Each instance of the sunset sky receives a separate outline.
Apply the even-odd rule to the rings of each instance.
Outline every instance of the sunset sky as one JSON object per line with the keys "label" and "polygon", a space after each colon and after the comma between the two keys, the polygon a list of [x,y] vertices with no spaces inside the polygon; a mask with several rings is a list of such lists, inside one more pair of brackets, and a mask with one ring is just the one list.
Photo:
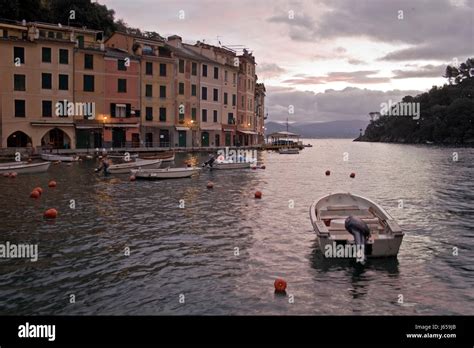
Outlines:
{"label": "sunset sky", "polygon": [[[447,81],[442,77],[446,65],[464,61],[474,55],[474,0],[297,0],[291,1],[269,0],[100,0],[99,2],[115,10],[117,19],[121,18],[131,26],[150,31],[156,31],[163,36],[175,34],[182,36],[185,42],[193,43],[197,40],[216,45],[220,44],[234,48],[246,47],[254,53],[257,61],[257,75],[267,88],[266,104],[270,121],[282,121],[289,117],[291,122],[316,122],[336,120],[368,120],[367,112],[380,110],[380,102],[397,101],[405,95],[419,93]],[[288,105],[294,105],[295,114],[288,115]]]}

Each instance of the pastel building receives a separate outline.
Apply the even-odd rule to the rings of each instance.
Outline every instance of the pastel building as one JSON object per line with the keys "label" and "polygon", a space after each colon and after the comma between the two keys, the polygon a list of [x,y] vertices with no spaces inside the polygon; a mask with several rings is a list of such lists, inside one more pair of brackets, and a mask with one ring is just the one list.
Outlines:
{"label": "pastel building", "polygon": [[243,54],[239,56],[238,96],[237,124],[238,138],[238,143],[245,146],[257,144],[258,143],[257,122],[256,122],[254,105],[255,99],[255,86],[256,82],[255,67],[256,65],[254,56],[245,49],[244,49]]}

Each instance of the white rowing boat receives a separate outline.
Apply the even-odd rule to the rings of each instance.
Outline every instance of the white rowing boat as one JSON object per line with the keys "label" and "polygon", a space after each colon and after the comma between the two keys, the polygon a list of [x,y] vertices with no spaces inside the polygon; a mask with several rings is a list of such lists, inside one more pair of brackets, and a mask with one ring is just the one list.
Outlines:
{"label": "white rowing boat", "polygon": [[44,153],[40,155],[42,159],[47,161],[51,161],[56,162],[54,161],[69,162],[79,161],[79,156],[65,156],[57,154],[48,154]]}
{"label": "white rowing boat", "polygon": [[47,171],[51,163],[52,162],[40,162],[38,163],[29,163],[12,164],[6,165],[0,164],[0,173],[8,173],[15,172],[19,174],[41,173]]}
{"label": "white rowing boat", "polygon": [[132,169],[131,172],[137,179],[170,179],[187,178],[199,172],[201,168],[193,167],[184,167],[182,168],[175,168],[153,169]]}
{"label": "white rowing boat", "polygon": [[117,159],[121,159],[126,160],[128,158],[138,158],[138,154],[134,153],[135,154],[128,154],[128,156],[125,154],[108,154],[107,156],[108,158]]}
{"label": "white rowing boat", "polygon": [[280,154],[299,154],[299,149],[297,148],[280,148],[279,151]]}
{"label": "white rowing boat", "polygon": [[364,246],[364,252],[366,257],[376,257],[397,256],[404,234],[399,226],[396,222],[381,206],[366,198],[348,193],[337,193],[324,196],[313,203],[310,209],[310,217],[314,230],[317,235],[320,248],[327,258],[326,252],[333,250],[339,246],[352,246],[356,244],[354,234],[349,233],[346,227],[346,219],[350,216],[355,217],[363,221],[370,231]]}
{"label": "white rowing boat", "polygon": [[131,169],[137,169],[158,166],[161,164],[161,160],[139,160],[132,162],[128,162],[119,164],[111,165],[108,168],[108,172],[112,174],[125,174],[129,173]]}

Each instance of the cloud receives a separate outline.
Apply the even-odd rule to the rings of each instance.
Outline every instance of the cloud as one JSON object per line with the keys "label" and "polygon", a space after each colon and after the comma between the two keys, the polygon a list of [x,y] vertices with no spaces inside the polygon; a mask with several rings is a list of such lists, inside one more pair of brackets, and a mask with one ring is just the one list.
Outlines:
{"label": "cloud", "polygon": [[261,78],[270,78],[277,77],[281,75],[286,72],[286,69],[281,68],[281,67],[274,63],[262,63],[257,65],[257,75]]}
{"label": "cloud", "polygon": [[380,72],[377,70],[362,70],[364,71],[342,72],[332,72],[324,76],[307,76],[295,75],[293,78],[282,81],[282,83],[297,85],[311,85],[324,84],[332,82],[343,82],[355,84],[364,84],[385,83],[390,82],[390,78],[386,77],[373,77],[370,75],[374,75]]}
{"label": "cloud", "polygon": [[419,66],[414,70],[393,70],[392,72],[395,76],[391,77],[394,79],[413,78],[437,78],[442,77],[445,71],[447,64],[435,65],[429,65]]}
{"label": "cloud", "polygon": [[[341,120],[369,120],[368,113],[372,111],[379,111],[381,103],[390,100],[394,102],[400,101],[405,95],[417,95],[422,91],[410,90],[393,90],[384,92],[374,90],[349,87],[339,91],[331,89],[321,93],[316,93],[309,91],[285,90],[271,86],[267,86],[268,97],[266,98],[267,111],[269,115],[269,121],[285,121],[287,117],[293,122],[317,122]],[[295,111],[294,114],[288,114],[289,105],[293,105]]]}

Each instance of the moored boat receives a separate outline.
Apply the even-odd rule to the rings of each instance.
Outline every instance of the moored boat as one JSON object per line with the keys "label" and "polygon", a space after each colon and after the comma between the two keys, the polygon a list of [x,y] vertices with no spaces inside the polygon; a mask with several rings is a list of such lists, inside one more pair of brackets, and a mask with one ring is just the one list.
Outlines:
{"label": "moored boat", "polygon": [[160,154],[145,156],[142,157],[140,158],[150,160],[155,159],[159,159],[163,162],[171,162],[175,160],[175,154],[173,153],[162,153],[164,154]]}
{"label": "moored boat", "polygon": [[249,162],[217,162],[216,160],[210,168],[211,169],[223,170],[232,169],[246,169],[251,167],[251,163]]}
{"label": "moored boat", "polygon": [[0,164],[0,173],[6,173],[15,172],[19,174],[24,174],[39,173],[46,172],[51,164],[51,162],[40,162],[38,163],[30,163],[10,164],[6,165],[2,164]]}
{"label": "moored boat", "polygon": [[299,154],[299,149],[295,147],[291,147],[293,148],[280,148],[279,151],[280,154]]}
{"label": "moored boat", "polygon": [[180,168],[175,168],[153,169],[132,169],[131,172],[137,179],[170,179],[187,178],[192,176],[200,171],[200,168],[194,167],[184,167]]}
{"label": "moored boat", "polygon": [[[384,209],[374,202],[364,197],[348,193],[336,193],[324,196],[314,202],[310,209],[310,218],[322,252],[327,257],[326,252],[333,250],[337,247],[355,246],[355,245],[363,244],[364,257],[378,257],[397,256],[404,234],[398,224]],[[366,228],[368,233],[363,237],[363,243],[360,243],[359,232]],[[354,256],[340,256],[342,257],[355,257]]]}
{"label": "moored boat", "polygon": [[56,162],[54,161],[69,162],[79,161],[79,156],[68,156],[56,154],[48,154],[44,153],[40,155],[42,159],[47,161],[51,161]]}
{"label": "moored boat", "polygon": [[162,161],[158,159],[159,160],[144,160],[140,159],[140,160],[118,164],[110,165],[108,168],[108,172],[112,174],[124,174],[129,173],[131,169],[137,169],[147,167],[153,167],[158,166],[160,165]]}
{"label": "moored boat", "polygon": [[112,154],[108,154],[107,156],[108,158],[117,159],[121,159],[126,160],[128,158],[138,158],[138,154],[134,153],[135,154],[128,154],[128,157],[127,155],[123,153],[124,154],[119,153],[116,153]]}

